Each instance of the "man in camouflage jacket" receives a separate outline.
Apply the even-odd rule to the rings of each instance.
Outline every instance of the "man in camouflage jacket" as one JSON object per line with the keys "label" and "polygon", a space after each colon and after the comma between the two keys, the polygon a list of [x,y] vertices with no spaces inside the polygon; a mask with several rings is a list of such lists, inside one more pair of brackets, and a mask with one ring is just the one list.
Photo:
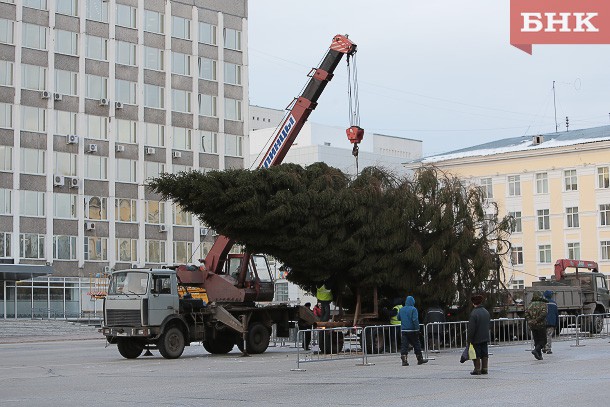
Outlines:
{"label": "man in camouflage jacket", "polygon": [[532,337],[534,342],[534,348],[531,352],[537,360],[542,360],[542,349],[547,343],[546,332],[547,302],[543,297],[541,293],[537,292],[533,295],[531,303],[528,306],[525,314],[528,325],[532,333]]}

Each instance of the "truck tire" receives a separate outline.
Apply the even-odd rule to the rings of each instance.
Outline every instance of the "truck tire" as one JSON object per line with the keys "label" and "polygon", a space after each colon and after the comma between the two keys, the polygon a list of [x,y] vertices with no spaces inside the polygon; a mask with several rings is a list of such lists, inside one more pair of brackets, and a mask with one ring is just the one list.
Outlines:
{"label": "truck tire", "polygon": [[211,354],[227,354],[233,349],[234,345],[234,337],[232,334],[220,333],[217,331],[215,335],[211,335],[205,339],[202,343],[204,349]]}
{"label": "truck tire", "polygon": [[321,331],[319,337],[319,342],[320,352],[324,354],[329,354],[338,353],[343,350],[344,342],[344,337],[343,332],[337,331]]}
{"label": "truck tire", "polygon": [[124,358],[129,359],[134,359],[138,357],[142,354],[144,347],[139,343],[133,340],[122,338],[117,341],[117,347],[119,352]]}
{"label": "truck tire", "polygon": [[256,322],[251,325],[248,331],[247,339],[246,344],[246,349],[248,354],[260,354],[265,352],[269,345],[270,337],[270,333],[266,326],[259,322]]}
{"label": "truck tire", "polygon": [[591,317],[591,321],[590,332],[593,334],[601,334],[604,329],[604,316],[600,314],[604,314],[604,310],[595,309],[595,313],[600,315],[592,315]]}
{"label": "truck tire", "polygon": [[158,347],[159,351],[164,358],[171,359],[179,358],[182,354],[184,350],[185,346],[185,340],[183,332],[179,328],[175,327],[170,327],[159,339],[158,343]]}

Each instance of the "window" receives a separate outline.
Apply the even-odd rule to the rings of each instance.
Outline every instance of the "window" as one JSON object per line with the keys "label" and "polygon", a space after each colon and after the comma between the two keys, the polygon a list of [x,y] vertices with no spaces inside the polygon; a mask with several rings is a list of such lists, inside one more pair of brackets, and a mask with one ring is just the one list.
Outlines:
{"label": "window", "polygon": [[47,1],[45,0],[24,0],[23,2],[23,6],[26,7],[43,10],[47,10]]}
{"label": "window", "polygon": [[490,178],[481,178],[480,183],[483,193],[484,198],[489,199],[493,199],[493,188],[492,179]]}
{"label": "window", "polygon": [[199,22],[199,42],[206,44],[213,45],[217,45],[217,41],[216,34],[217,30],[215,25],[203,22]]}
{"label": "window", "polygon": [[85,178],[103,180],[107,180],[107,157],[100,156],[96,155],[85,155]]}
{"label": "window", "polygon": [[161,174],[165,172],[165,164],[156,162],[146,161],[145,164],[145,179],[156,178],[158,178]]}
{"label": "window", "polygon": [[165,224],[165,202],[161,201],[156,201],[148,200],[145,202],[146,206],[146,223],[155,224]]}
{"label": "window", "polygon": [[107,238],[95,237],[85,237],[84,242],[84,260],[89,261],[107,261]]}
{"label": "window", "polygon": [[522,215],[521,211],[517,211],[513,212],[509,212],[508,215],[512,217],[514,224],[513,222],[512,232],[515,233],[521,233],[522,231]]}
{"label": "window", "polygon": [[523,265],[523,248],[519,246],[512,246],[511,249],[510,257],[512,265]]}
{"label": "window", "polygon": [[578,189],[577,178],[576,170],[565,170],[564,173],[564,181],[565,191],[577,191]]}
{"label": "window", "polygon": [[192,167],[187,165],[172,164],[172,173],[177,174],[181,172],[188,172],[192,171]]}
{"label": "window", "polygon": [[55,92],[65,95],[76,96],[78,95],[78,90],[77,86],[78,82],[78,76],[77,72],[74,72],[56,69],[55,72]]}
{"label": "window", "polygon": [[137,126],[137,122],[135,121],[120,119],[115,119],[116,125],[116,136],[117,142],[136,144],[137,142],[137,135],[136,130]]}
{"label": "window", "polygon": [[145,123],[145,129],[146,145],[151,146],[157,146],[161,147],[165,146],[164,133],[164,126],[160,124],[150,123]]}
{"label": "window", "polygon": [[146,263],[165,263],[166,242],[159,240],[146,240],[145,243],[146,250],[145,259]]}
{"label": "window", "polygon": [[77,195],[74,194],[56,193],[53,196],[54,203],[54,207],[53,214],[54,218],[69,219],[77,219]]}
{"label": "window", "polygon": [[539,173],[535,174],[536,184],[536,193],[539,194],[548,194],[548,173],[544,172],[545,173]]}
{"label": "window", "polygon": [[47,70],[43,67],[32,65],[22,64],[22,86],[24,89],[35,90],[39,90],[41,91],[46,89],[46,74]]}
{"label": "window", "polygon": [[137,222],[137,202],[135,199],[117,198],[115,200],[115,220],[121,222]]}
{"label": "window", "polygon": [[600,220],[600,226],[610,226],[610,204],[601,204],[600,206],[599,204]]}
{"label": "window", "polygon": [[192,250],[192,242],[178,241],[174,241],[173,248],[174,246],[174,264],[185,264],[191,261],[192,254],[191,256]]}
{"label": "window", "polygon": [[0,188],[0,215],[10,215],[11,213],[11,205],[12,191],[9,189]]}
{"label": "window", "polygon": [[78,34],[75,32],[60,30],[56,29],[55,32],[56,36],[55,41],[55,49],[56,53],[71,55],[78,55]]}
{"label": "window", "polygon": [[65,15],[74,16],[78,16],[78,0],[56,0],[56,13]]}
{"label": "window", "polygon": [[60,260],[77,260],[76,246],[77,236],[58,235],[54,235],[53,238],[53,258]]}
{"label": "window", "polygon": [[47,27],[43,27],[38,25],[24,23],[22,24],[23,30],[23,34],[22,43],[23,47],[42,50],[47,50]]}
{"label": "window", "polygon": [[44,248],[44,243],[45,235],[40,234],[23,233],[25,234],[20,234],[20,258],[35,259],[45,259]]}
{"label": "window", "polygon": [[183,211],[181,207],[176,204],[173,207],[173,223],[174,225],[183,226],[191,226],[192,224],[192,213]]}
{"label": "window", "polygon": [[224,46],[225,48],[234,50],[241,51],[241,31],[233,29],[225,28],[224,31]]}
{"label": "window", "polygon": [[[600,241],[601,255],[601,259],[604,260],[610,260],[610,241]],[[1,256],[1,251],[2,249],[0,246],[0,254]],[[1,236],[0,234],[0,238],[1,240]]]}
{"label": "window", "polygon": [[178,38],[184,39],[189,41],[191,37],[190,34],[190,25],[191,21],[188,19],[176,16],[172,16],[172,36]]}
{"label": "window", "polygon": [[164,107],[164,88],[156,85],[144,84],[144,90],[145,106],[147,107],[163,109]]}
{"label": "window", "polygon": [[[11,44],[11,46],[14,42],[14,21],[0,18],[0,43]],[[25,28],[24,31],[25,33]]]}
{"label": "window", "polygon": [[87,0],[87,9],[86,18],[90,20],[107,23],[108,21],[108,4],[107,0]]}
{"label": "window", "polygon": [[172,52],[172,73],[182,75],[187,75],[185,76],[191,75],[190,59],[190,55],[185,54],[176,52]]}
{"label": "window", "polygon": [[208,131],[200,131],[201,145],[201,151],[206,153],[217,154],[217,133],[212,132]]}
{"label": "window", "polygon": [[524,280],[518,279],[514,279],[510,284],[510,288],[513,289],[524,289],[525,287],[525,285]]}
{"label": "window", "polygon": [[290,300],[289,295],[289,286],[288,282],[276,282],[275,285],[275,301],[282,302],[287,302]]}
{"label": "window", "polygon": [[144,10],[144,31],[161,34],[165,33],[164,32],[164,14],[157,12],[149,10]]}
{"label": "window", "polygon": [[172,89],[172,111],[182,112],[187,113],[191,113],[191,92],[186,91],[182,90]]}
{"label": "window", "polygon": [[106,140],[107,138],[108,117],[89,115],[84,116],[86,119],[87,133],[86,137],[94,139]]}
{"label": "window", "polygon": [[548,208],[543,210],[537,210],[538,230],[550,230],[550,217]]}
{"label": "window", "polygon": [[22,148],[21,151],[21,172],[25,174],[30,174],[45,175],[45,155],[46,151],[38,149]]}
{"label": "window", "polygon": [[211,59],[203,57],[200,57],[198,61],[199,69],[199,78],[205,80],[216,81],[217,76],[216,75],[216,60]]}
{"label": "window", "polygon": [[520,190],[520,177],[519,175],[515,175],[513,176],[508,176],[508,189],[509,187],[508,195],[511,196],[519,196],[521,195]]}
{"label": "window", "polygon": [[11,257],[11,234],[7,232],[0,232],[0,258],[4,258]]}
{"label": "window", "polygon": [[90,74],[86,74],[86,97],[90,99],[101,99],[107,97],[107,82],[108,78]]}
{"label": "window", "polygon": [[177,149],[186,150],[191,150],[192,147],[191,142],[191,130],[189,129],[178,127],[173,127],[173,148]]}
{"label": "window", "polygon": [[610,188],[610,176],[609,167],[605,166],[607,167],[598,167],[597,170],[598,184],[598,188],[602,188],[606,189]]}
{"label": "window", "polygon": [[136,44],[128,42],[120,41],[116,41],[116,63],[125,65],[134,66],[137,64],[136,53]]}
{"label": "window", "polygon": [[133,183],[137,182],[137,161],[133,160],[121,159],[116,159],[116,180],[119,182],[124,182]]}
{"label": "window", "polygon": [[30,191],[20,190],[21,198],[21,209],[20,214],[24,216],[41,217],[45,217],[45,193],[37,191]]}
{"label": "window", "polygon": [[116,4],[116,25],[131,28],[137,28],[137,12],[136,8],[127,5],[121,4]]}
{"label": "window", "polygon": [[164,70],[164,51],[160,49],[151,47],[144,47],[144,68],[160,71]]}
{"label": "window", "polygon": [[199,94],[199,115],[206,116],[215,117],[217,116],[216,101],[216,96],[201,94]]}
{"label": "window", "polygon": [[108,60],[108,40],[104,38],[88,35],[87,38],[86,57],[92,59],[101,60],[105,61]]}
{"label": "window", "polygon": [[12,148],[13,147],[0,145],[0,171],[11,171],[13,170],[12,161]]}
{"label": "window", "polygon": [[137,262],[137,239],[130,239],[116,238],[116,246],[117,260],[121,262]]}
{"label": "window", "polygon": [[13,62],[8,61],[0,60],[0,86],[13,86]]}
{"label": "window", "polygon": [[[12,112],[12,104],[2,103],[0,103],[0,128],[9,128],[9,129],[13,127]],[[2,169],[2,164],[0,164],[0,169]],[[0,158],[2,158],[1,154]]]}
{"label": "window", "polygon": [[238,121],[242,121],[242,102],[243,101],[229,98],[225,98],[225,119]]}
{"label": "window", "polygon": [[85,219],[94,220],[107,220],[107,198],[103,197],[91,196],[84,198],[84,203]]}
{"label": "window", "polygon": [[243,151],[242,147],[243,143],[243,136],[227,134],[225,136],[225,155],[230,156],[243,157]]}
{"label": "window", "polygon": [[53,174],[58,175],[70,176],[74,177],[77,176],[77,154],[72,154],[64,152],[54,152],[54,165],[54,169]]}
{"label": "window", "polygon": [[224,72],[224,82],[228,84],[238,85],[242,85],[242,79],[241,75],[242,69],[241,65],[234,64],[225,62],[224,67],[225,67]]}
{"label": "window", "polygon": [[539,245],[538,247],[539,259],[539,263],[550,263],[552,262],[551,253],[551,245]]}
{"label": "window", "polygon": [[580,260],[580,243],[576,242],[572,243],[568,243],[567,246],[568,252],[567,256],[569,259],[576,260]]}
{"label": "window", "polygon": [[137,84],[138,83],[124,80],[117,79],[115,80],[116,88],[116,92],[115,97],[117,101],[127,104],[136,105]]}
{"label": "window", "polygon": [[56,119],[55,122],[56,127],[55,130],[55,134],[62,135],[67,135],[76,134],[76,126],[77,114],[74,112],[69,112],[65,111],[55,110]]}
{"label": "window", "polygon": [[566,218],[568,228],[578,228],[579,226],[579,220],[578,207],[570,207],[566,208],[566,212],[567,220]]}

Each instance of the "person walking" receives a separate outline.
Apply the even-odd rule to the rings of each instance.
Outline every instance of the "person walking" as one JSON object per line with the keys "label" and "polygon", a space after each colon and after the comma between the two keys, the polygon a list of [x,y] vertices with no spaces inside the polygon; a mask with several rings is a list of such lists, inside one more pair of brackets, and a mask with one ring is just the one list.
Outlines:
{"label": "person walking", "polygon": [[[303,322],[299,321],[298,326],[299,330],[304,331],[305,331],[303,337],[303,346],[304,350],[310,350],[310,346],[312,337],[312,333],[311,329],[313,329],[313,326],[304,324]],[[307,309],[313,312],[311,308],[311,303],[307,301],[304,305]]]}
{"label": "person walking", "polygon": [[389,324],[391,325],[389,334],[390,346],[390,352],[397,352],[399,346],[401,342],[400,338],[401,336],[401,322],[398,318],[399,311],[403,306],[400,299],[397,299],[394,306],[390,312]]}
{"label": "person walking", "polygon": [[321,286],[317,286],[316,297],[321,306],[322,311],[322,315],[320,319],[323,322],[329,321],[331,314],[330,305],[333,299],[333,296],[331,290],[328,286],[328,282],[324,282]]}
{"label": "person walking", "polygon": [[542,352],[548,354],[552,354],[552,339],[555,334],[556,330],[559,325],[559,314],[558,307],[556,303],[553,299],[553,292],[550,290],[546,290],[543,294],[545,299],[548,301],[547,304],[546,329],[546,338],[547,342],[545,346],[543,347]]}
{"label": "person walking", "polygon": [[469,318],[467,336],[469,344],[475,349],[476,357],[473,361],[474,368],[470,375],[475,375],[488,374],[488,345],[490,338],[489,330],[490,320],[490,314],[483,305],[484,297],[480,294],[476,294],[471,297],[473,308],[470,314]]}
{"label": "person walking", "polygon": [[543,297],[540,292],[534,292],[531,303],[528,306],[526,310],[526,317],[527,323],[532,333],[532,337],[534,342],[534,348],[531,352],[537,360],[542,360],[542,349],[546,344],[547,339],[546,334],[547,302]]}
{"label": "person walking", "polygon": [[414,305],[415,305],[415,301],[412,296],[408,296],[405,302],[405,306],[401,308],[398,314],[398,319],[401,323],[401,354],[402,366],[409,366],[407,358],[408,355],[409,345],[412,345],[419,365],[429,362],[423,357],[419,337],[419,333],[420,329],[419,325],[418,312]]}

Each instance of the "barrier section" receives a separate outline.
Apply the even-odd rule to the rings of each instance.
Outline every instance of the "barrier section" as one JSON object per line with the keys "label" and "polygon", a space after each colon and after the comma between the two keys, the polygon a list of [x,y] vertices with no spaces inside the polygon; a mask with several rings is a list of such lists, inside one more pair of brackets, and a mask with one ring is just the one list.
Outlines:
{"label": "barrier section", "polygon": [[[362,345],[362,327],[341,327],[337,328],[322,328],[297,331],[297,366],[296,370],[301,370],[300,365],[304,363],[352,359],[359,359],[363,358]],[[305,350],[306,346],[310,350]],[[309,342],[309,346],[305,345]]]}
{"label": "barrier section", "polygon": [[577,316],[576,321],[576,346],[580,346],[580,339],[597,338],[605,338],[610,336],[610,313],[595,313],[593,314],[582,314]]}

